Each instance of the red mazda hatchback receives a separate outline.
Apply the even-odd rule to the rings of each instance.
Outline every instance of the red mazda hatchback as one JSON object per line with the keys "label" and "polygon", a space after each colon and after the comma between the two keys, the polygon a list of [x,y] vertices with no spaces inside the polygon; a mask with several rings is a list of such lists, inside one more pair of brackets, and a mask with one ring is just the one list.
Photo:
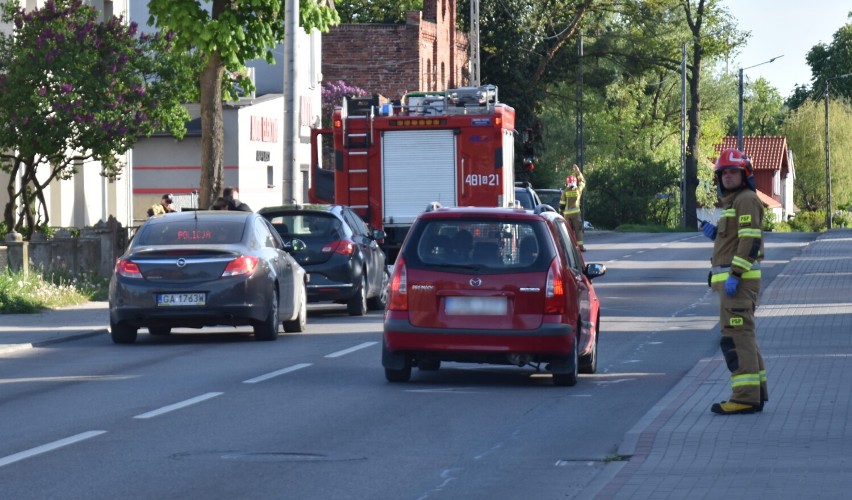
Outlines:
{"label": "red mazda hatchback", "polygon": [[604,275],[606,270],[603,264],[585,264],[569,226],[563,217],[543,204],[534,210],[502,208],[440,208],[421,214],[413,224],[395,264],[385,316],[382,361],[388,382],[404,382],[410,379],[412,366],[424,370],[437,370],[442,361],[514,365],[549,371],[556,386],[576,385],[578,374],[596,372],[600,305],[591,283],[592,279]]}

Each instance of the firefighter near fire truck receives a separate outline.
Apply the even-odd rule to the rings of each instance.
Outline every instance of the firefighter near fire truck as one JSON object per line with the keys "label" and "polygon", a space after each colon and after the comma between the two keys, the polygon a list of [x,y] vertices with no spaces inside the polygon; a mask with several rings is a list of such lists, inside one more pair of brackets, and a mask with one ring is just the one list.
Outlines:
{"label": "firefighter near fire truck", "polygon": [[563,190],[559,204],[564,217],[568,221],[574,232],[580,250],[585,253],[583,220],[581,210],[581,199],[583,191],[585,187],[585,179],[578,165],[574,163],[573,168],[573,174],[566,177],[566,184]]}
{"label": "firefighter near fire truck", "polygon": [[726,415],[760,412],[768,398],[765,365],[756,339],[755,312],[761,279],[760,262],[764,256],[764,246],[762,230],[763,206],[757,195],[752,163],[747,155],[735,148],[723,150],[715,163],[714,174],[723,211],[716,225],[702,220],[701,229],[705,236],[714,241],[709,280],[711,288],[720,294],[720,308],[721,350],[730,373],[731,395],[725,402],[711,404],[712,413]]}

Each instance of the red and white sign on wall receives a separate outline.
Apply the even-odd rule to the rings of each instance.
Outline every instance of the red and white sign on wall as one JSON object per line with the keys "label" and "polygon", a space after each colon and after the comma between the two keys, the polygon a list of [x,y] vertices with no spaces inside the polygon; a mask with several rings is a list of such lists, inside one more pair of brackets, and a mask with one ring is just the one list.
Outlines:
{"label": "red and white sign on wall", "polygon": [[256,142],[277,142],[278,136],[278,120],[274,118],[251,116],[251,123],[250,140]]}

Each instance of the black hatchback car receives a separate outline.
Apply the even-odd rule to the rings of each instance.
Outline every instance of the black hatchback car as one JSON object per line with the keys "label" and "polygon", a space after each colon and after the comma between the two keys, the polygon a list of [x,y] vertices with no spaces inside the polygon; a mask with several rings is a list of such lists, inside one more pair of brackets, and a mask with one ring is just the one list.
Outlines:
{"label": "black hatchback car", "polygon": [[363,316],[368,309],[381,310],[386,306],[389,275],[386,256],[377,241],[386,237],[382,230],[370,231],[365,223],[351,208],[342,205],[309,204],[261,208],[258,213],[270,221],[285,242],[300,240],[306,247],[293,255],[297,261],[311,276],[308,286],[308,302],[332,302],[345,304],[350,315]]}

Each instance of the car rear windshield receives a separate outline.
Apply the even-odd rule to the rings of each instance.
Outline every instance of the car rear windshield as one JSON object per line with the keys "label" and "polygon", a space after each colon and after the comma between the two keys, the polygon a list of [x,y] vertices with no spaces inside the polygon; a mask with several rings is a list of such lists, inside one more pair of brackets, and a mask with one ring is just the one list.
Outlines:
{"label": "car rear windshield", "polygon": [[163,245],[230,244],[238,243],[242,240],[245,224],[244,220],[234,221],[227,221],[204,219],[188,219],[179,221],[157,221],[157,223],[144,225],[134,239],[136,245],[156,246]]}
{"label": "car rear windshield", "polygon": [[554,254],[546,224],[542,221],[508,221],[452,219],[448,220],[421,220],[415,227],[402,253],[408,265],[454,269],[482,269],[491,272],[525,272],[546,269]]}
{"label": "car rear windshield", "polygon": [[297,213],[277,215],[269,219],[281,236],[292,238],[296,237],[301,238],[319,237],[332,240],[342,238],[344,234],[341,221],[335,215],[316,212],[318,213]]}

